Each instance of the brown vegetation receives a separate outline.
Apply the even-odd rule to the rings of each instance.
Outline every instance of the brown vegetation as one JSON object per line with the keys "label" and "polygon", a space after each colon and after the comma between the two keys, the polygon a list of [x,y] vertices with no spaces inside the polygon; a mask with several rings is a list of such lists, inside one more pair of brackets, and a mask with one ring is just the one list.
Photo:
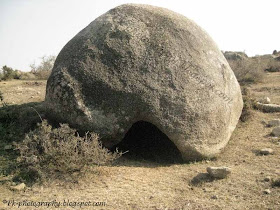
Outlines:
{"label": "brown vegetation", "polygon": [[254,98],[252,96],[249,89],[246,87],[242,87],[241,90],[242,90],[243,102],[243,109],[241,114],[240,119],[242,122],[245,122],[251,119],[253,115],[253,110],[255,107],[256,102]]}
{"label": "brown vegetation", "polygon": [[48,124],[46,120],[43,120],[42,123],[38,124],[38,128],[27,133],[23,141],[16,144],[16,149],[19,149],[20,155],[17,160],[26,173],[31,173],[30,177],[41,179],[51,174],[57,173],[64,174],[71,174],[74,172],[80,172],[85,166],[102,165],[111,163],[122,155],[118,152],[111,153],[108,149],[104,148],[99,140],[98,135],[92,132],[84,134],[84,137],[80,137],[76,130],[72,129],[66,124],[60,124],[60,128],[52,128],[52,126]]}
{"label": "brown vegetation", "polygon": [[245,53],[233,52],[225,52],[224,54],[236,76],[238,81],[242,84],[246,83],[250,83],[261,82],[263,79],[265,75],[265,71],[272,72],[276,72],[280,71],[280,61],[276,58],[271,55],[258,56],[252,57],[248,57]]}

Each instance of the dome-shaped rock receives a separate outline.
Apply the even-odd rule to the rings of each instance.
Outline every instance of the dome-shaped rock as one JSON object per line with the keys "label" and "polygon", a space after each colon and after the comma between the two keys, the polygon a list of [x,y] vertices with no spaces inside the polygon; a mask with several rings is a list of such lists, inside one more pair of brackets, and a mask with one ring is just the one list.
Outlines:
{"label": "dome-shaped rock", "polygon": [[235,76],[223,55],[214,42],[207,33],[192,21],[181,15],[166,9],[145,5],[126,4],[112,9],[92,22],[67,43],[58,56],[47,84],[46,103],[51,117],[62,122],[67,122],[78,129],[94,131],[99,134],[104,145],[110,147],[120,142],[126,133],[135,122],[144,121],[151,123],[161,130],[177,147],[185,160],[196,160],[206,157],[213,157],[226,145],[239,119],[243,105],[240,88]]}

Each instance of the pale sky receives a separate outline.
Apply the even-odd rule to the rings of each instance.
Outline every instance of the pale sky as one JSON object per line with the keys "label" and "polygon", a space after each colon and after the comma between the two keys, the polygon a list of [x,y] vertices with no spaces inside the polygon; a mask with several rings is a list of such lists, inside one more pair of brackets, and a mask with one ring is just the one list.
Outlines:
{"label": "pale sky", "polygon": [[244,51],[251,56],[258,54],[271,54],[274,49],[280,51],[280,0],[162,0],[100,0],[96,1],[90,0],[0,0],[0,67],[6,65],[19,70],[30,71],[30,64],[45,55],[57,55],[66,43],[81,30],[97,17],[114,7],[126,3],[138,3],[147,4],[164,7],[179,13],[193,20],[208,32],[222,50],[227,51]]}

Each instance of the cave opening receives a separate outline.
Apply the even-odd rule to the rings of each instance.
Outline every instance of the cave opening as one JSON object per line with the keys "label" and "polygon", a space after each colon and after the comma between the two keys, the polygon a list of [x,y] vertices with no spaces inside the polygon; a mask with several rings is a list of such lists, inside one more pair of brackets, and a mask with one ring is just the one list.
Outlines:
{"label": "cave opening", "polygon": [[124,152],[129,151],[122,156],[132,160],[141,160],[154,162],[159,163],[171,164],[176,163],[182,163],[183,161],[180,152],[172,141],[161,131],[157,127],[151,123],[144,121],[139,121],[134,123],[120,143],[116,145],[113,149],[119,148],[117,150]]}

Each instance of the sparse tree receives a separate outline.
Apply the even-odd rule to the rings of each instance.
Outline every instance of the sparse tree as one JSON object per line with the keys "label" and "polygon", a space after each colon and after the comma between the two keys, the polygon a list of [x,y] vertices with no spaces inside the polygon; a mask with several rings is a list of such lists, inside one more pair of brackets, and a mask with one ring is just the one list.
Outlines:
{"label": "sparse tree", "polygon": [[254,59],[252,58],[246,58],[239,60],[230,60],[229,58],[228,62],[233,71],[234,72],[237,79],[240,83],[252,83],[261,81],[263,78],[265,73],[264,71],[266,62],[265,64],[263,61],[260,57],[255,57]]}
{"label": "sparse tree", "polygon": [[15,74],[15,71],[11,68],[5,65],[5,66],[2,67],[2,74],[1,78],[2,77],[1,79],[5,80],[9,80],[14,78]]}
{"label": "sparse tree", "polygon": [[40,64],[38,65],[37,65],[34,63],[30,65],[31,71],[38,79],[48,79],[49,76],[52,70],[56,57],[56,56],[51,55],[49,56],[44,56],[40,58],[41,60]]}

